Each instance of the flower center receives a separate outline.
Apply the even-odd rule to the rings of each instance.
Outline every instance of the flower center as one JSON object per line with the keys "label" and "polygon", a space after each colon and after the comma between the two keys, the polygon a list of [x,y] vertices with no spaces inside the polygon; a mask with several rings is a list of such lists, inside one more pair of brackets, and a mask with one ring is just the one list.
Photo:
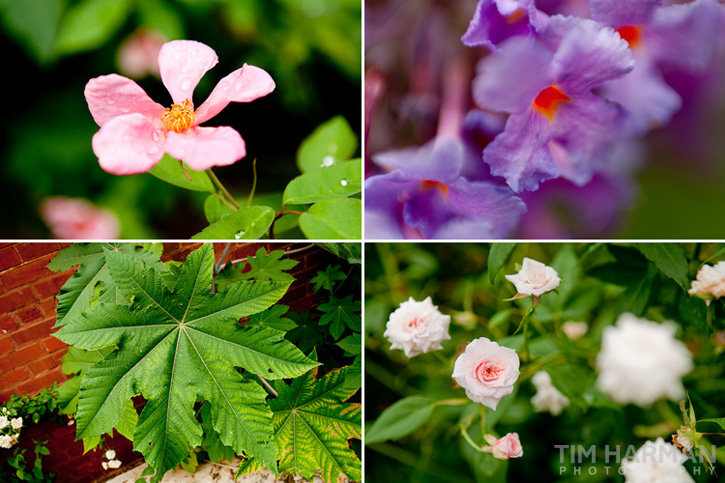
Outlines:
{"label": "flower center", "polygon": [[487,360],[482,362],[477,366],[475,371],[476,377],[480,382],[490,382],[495,380],[499,378],[501,374],[505,371],[505,365],[500,361],[489,361]]}
{"label": "flower center", "polygon": [[518,22],[524,18],[527,14],[526,10],[522,8],[518,8],[515,10],[510,14],[505,17],[508,24],[513,24]]}
{"label": "flower center", "polygon": [[623,40],[627,41],[631,48],[637,47],[641,41],[641,29],[636,26],[629,26],[624,26],[617,29],[616,30],[620,35]]}
{"label": "flower center", "polygon": [[424,324],[423,320],[420,319],[416,317],[408,321],[407,325],[408,329],[414,330],[418,330],[421,329]]}
{"label": "flower center", "polygon": [[444,196],[447,195],[448,186],[442,183],[436,181],[428,180],[423,180],[421,183],[421,190],[439,189]]}
{"label": "flower center", "polygon": [[172,104],[171,108],[166,108],[161,120],[162,125],[168,130],[172,130],[178,133],[182,132],[192,126],[194,121],[194,112],[195,112],[193,104],[188,98],[180,104]]}
{"label": "flower center", "polygon": [[537,96],[533,103],[533,107],[542,114],[548,117],[551,122],[553,118],[560,104],[571,101],[572,100],[559,89],[553,85],[542,90]]}

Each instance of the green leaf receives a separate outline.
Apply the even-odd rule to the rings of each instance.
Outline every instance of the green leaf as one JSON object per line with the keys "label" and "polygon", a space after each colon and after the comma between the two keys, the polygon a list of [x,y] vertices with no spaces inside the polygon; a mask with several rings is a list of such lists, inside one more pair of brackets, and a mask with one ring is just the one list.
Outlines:
{"label": "green leaf", "polygon": [[107,347],[91,351],[82,350],[75,347],[69,347],[68,351],[61,359],[63,372],[68,375],[82,372],[101,360],[114,350],[112,347]]}
{"label": "green leaf", "polygon": [[185,164],[183,164],[183,170],[179,161],[166,154],[165,154],[161,161],[148,172],[161,180],[176,186],[193,191],[210,192],[214,192],[214,185],[206,172],[194,171]]}
{"label": "green leaf", "polygon": [[283,204],[309,204],[337,197],[345,197],[360,192],[362,185],[362,170],[361,159],[339,163],[332,166],[310,171],[295,178],[287,185],[283,195]]}
{"label": "green leaf", "polygon": [[55,51],[60,54],[71,54],[93,49],[102,45],[122,26],[130,10],[130,0],[84,0],[74,5],[68,10],[62,19],[56,40]]}
{"label": "green leaf", "polygon": [[365,439],[365,444],[372,444],[389,440],[398,440],[410,434],[427,422],[433,413],[435,406],[435,400],[431,398],[422,396],[411,396],[399,400],[384,411],[366,432]]}
{"label": "green leaf", "polygon": [[118,250],[166,274],[167,270],[157,254],[131,244],[115,244],[75,244],[61,250],[46,267],[56,272],[67,270],[75,266],[79,266],[78,270],[66,282],[61,288],[58,297],[57,317],[55,327],[63,326],[67,321],[78,317],[97,303],[106,302],[122,304],[126,303],[126,299],[116,288],[115,283],[110,276],[106,262],[104,249]]}
{"label": "green leaf", "polygon": [[348,336],[339,341],[337,344],[340,347],[348,354],[356,355],[362,353],[362,341],[361,334],[357,333]]}
{"label": "green leaf", "polygon": [[721,430],[725,430],[725,417],[721,418],[716,418],[702,419],[697,421],[698,424],[704,422],[716,423],[717,424],[723,429]]}
{"label": "green leaf", "polygon": [[344,331],[346,324],[351,330],[359,332],[361,329],[361,317],[359,313],[361,309],[361,305],[359,301],[352,301],[353,296],[351,295],[341,299],[331,296],[329,300],[318,307],[323,314],[319,320],[319,325],[325,325],[330,324],[330,333],[336,341]]}
{"label": "green leaf", "polygon": [[495,282],[495,278],[515,247],[517,243],[493,243],[491,246],[488,257],[488,269],[489,279],[492,284]]}
{"label": "green leaf", "polygon": [[259,281],[290,281],[295,279],[292,275],[284,272],[295,267],[300,262],[288,258],[282,259],[281,257],[285,254],[283,250],[273,250],[268,254],[264,248],[260,247],[257,251],[254,257],[248,257],[247,261],[250,267],[249,271],[242,274],[243,279],[255,279]]}
{"label": "green leaf", "polygon": [[254,326],[270,327],[278,330],[287,331],[295,328],[297,325],[294,321],[284,316],[288,312],[289,307],[281,304],[277,304],[262,312],[250,316],[250,321],[245,325],[249,327]]}
{"label": "green leaf", "polygon": [[66,324],[55,336],[81,349],[92,350],[114,345],[119,348],[85,371],[81,385],[77,422],[77,438],[92,439],[120,425],[123,405],[139,392],[148,401],[134,429],[134,446],[156,471],[156,482],[168,470],[186,458],[190,449],[201,444],[202,430],[193,413],[197,399],[211,403],[214,430],[219,433],[222,442],[240,454],[245,451],[274,470],[275,464],[271,411],[266,401],[267,393],[255,380],[246,380],[235,368],[242,367],[251,373],[270,379],[300,376],[316,365],[282,337],[282,332],[262,327],[244,328],[238,325],[238,319],[264,310],[281,298],[289,287],[289,282],[239,282],[216,294],[211,293],[214,258],[212,245],[206,244],[188,256],[174,289],[170,291],[158,271],[119,251],[105,250],[109,271],[118,289],[135,302],[131,305],[100,304]]}
{"label": "green leaf", "polygon": [[262,206],[250,206],[233,212],[223,217],[200,232],[192,237],[192,239],[259,239],[266,233],[274,220],[274,212],[271,208]]}
{"label": "green leaf", "polygon": [[350,448],[348,440],[352,438],[361,439],[360,404],[344,403],[357,391],[344,386],[351,367],[345,367],[327,374],[319,380],[314,379],[316,371],[310,372],[308,377],[301,377],[292,381],[291,385],[279,388],[279,397],[269,401],[274,413],[275,438],[280,471],[301,475],[311,481],[315,473],[320,470],[322,480],[326,483],[336,483],[341,475],[345,475],[352,480],[361,480],[361,462]]}
{"label": "green leaf", "polygon": [[340,265],[328,265],[324,271],[318,271],[316,276],[309,281],[314,284],[313,291],[316,292],[322,288],[328,291],[333,291],[336,282],[346,280],[347,276],[340,271]]}
{"label": "green leaf", "polygon": [[327,167],[350,158],[357,148],[357,137],[345,119],[341,116],[337,116],[317,127],[315,131],[302,142],[297,154],[297,163],[300,170],[304,173]]}
{"label": "green leaf", "polygon": [[687,291],[690,287],[688,264],[687,258],[683,249],[679,244],[669,243],[637,243],[636,245],[640,252],[649,260],[665,275],[676,282],[683,290]]}
{"label": "green leaf", "polygon": [[204,204],[204,210],[208,223],[215,223],[223,217],[233,212],[233,210],[222,202],[220,198],[215,193],[207,197]]}
{"label": "green leaf", "polygon": [[48,60],[51,54],[63,9],[63,2],[59,0],[0,0],[0,16],[6,33],[17,39],[36,60],[42,62]]}
{"label": "green leaf", "polygon": [[359,243],[320,243],[319,246],[341,258],[345,259],[350,264],[362,264],[362,245]]}
{"label": "green leaf", "polygon": [[322,201],[312,205],[308,211],[300,216],[300,227],[308,239],[361,239],[361,203],[359,199],[345,198],[338,198]]}

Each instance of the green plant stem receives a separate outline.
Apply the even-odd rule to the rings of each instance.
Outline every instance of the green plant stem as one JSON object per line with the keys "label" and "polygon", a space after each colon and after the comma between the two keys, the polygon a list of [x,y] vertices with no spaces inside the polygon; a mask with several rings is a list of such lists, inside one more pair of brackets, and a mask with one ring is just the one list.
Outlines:
{"label": "green plant stem", "polygon": [[461,433],[465,441],[473,448],[477,451],[480,452],[484,452],[482,448],[475,443],[467,431],[465,427],[461,426],[460,427]]}
{"label": "green plant stem", "polygon": [[528,326],[528,319],[533,313],[539,299],[532,298],[532,304],[522,318],[519,326],[514,333],[515,334],[523,328],[524,342],[523,352],[521,357],[524,362],[528,362],[530,357],[529,349]]}
{"label": "green plant stem", "polygon": [[241,209],[241,207],[231,195],[221,182],[213,172],[211,168],[205,170],[214,183],[219,189],[227,198],[235,208],[237,210]]}
{"label": "green plant stem", "polygon": [[471,402],[469,399],[461,398],[456,398],[452,399],[448,399],[436,401],[433,406],[450,406],[465,405]]}
{"label": "green plant stem", "polygon": [[252,163],[253,177],[253,181],[252,186],[247,202],[247,207],[249,207],[250,206],[254,196],[256,188],[257,183],[256,158],[255,158]]}

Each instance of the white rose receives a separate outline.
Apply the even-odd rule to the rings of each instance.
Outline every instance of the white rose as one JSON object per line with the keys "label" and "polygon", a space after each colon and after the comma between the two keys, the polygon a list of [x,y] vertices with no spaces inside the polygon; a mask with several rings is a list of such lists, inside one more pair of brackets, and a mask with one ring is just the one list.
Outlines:
{"label": "white rose", "polygon": [[122,461],[114,459],[108,462],[108,467],[114,469],[116,469],[120,467],[122,463],[120,462]]}
{"label": "white rose", "polygon": [[22,417],[18,417],[13,419],[10,422],[12,428],[17,430],[23,427],[23,422]]}
{"label": "white rose", "polygon": [[691,282],[691,287],[688,293],[696,295],[706,296],[712,296],[716,298],[725,296],[725,262],[721,261],[714,266],[704,265],[698,272],[695,280]]}
{"label": "white rose", "polygon": [[402,349],[407,357],[411,358],[420,354],[442,349],[441,341],[451,339],[448,333],[450,322],[450,316],[441,314],[433,304],[430,297],[421,302],[415,301],[411,296],[408,301],[401,303],[399,308],[390,315],[384,335],[391,343],[391,349]]}
{"label": "white rose", "polygon": [[631,461],[626,459],[622,461],[622,470],[625,477],[625,483],[645,483],[661,481],[671,483],[690,483],[694,481],[682,465],[688,458],[674,446],[664,442],[662,438],[658,438],[655,442],[648,441],[636,452]]}
{"label": "white rose", "polygon": [[562,326],[563,331],[569,339],[574,340],[581,338],[588,330],[588,326],[585,322],[581,322],[567,321]]}
{"label": "white rose", "polygon": [[13,442],[12,438],[8,435],[0,435],[0,448],[4,448],[8,449],[12,447]]}
{"label": "white rose", "polygon": [[525,296],[529,295],[538,296],[553,290],[558,287],[561,281],[556,270],[542,263],[528,258],[524,258],[521,269],[516,275],[505,275],[506,279],[514,284],[519,294]]}
{"label": "white rose", "polygon": [[677,326],[670,321],[660,324],[625,313],[620,316],[615,326],[608,327],[603,331],[602,348],[596,359],[598,372],[597,387],[620,404],[632,403],[642,406],[646,406],[661,398],[668,398],[678,402],[686,395],[680,379],[692,369],[692,356],[683,343],[674,338]]}
{"label": "white rose", "polygon": [[570,403],[567,397],[557,390],[552,384],[550,375],[544,371],[539,371],[533,376],[532,381],[537,390],[536,395],[531,400],[532,404],[536,412],[543,412],[547,411],[555,416],[560,415],[564,408],[568,407]]}
{"label": "white rose", "polygon": [[472,400],[495,410],[501,398],[512,393],[514,384],[519,375],[519,358],[515,351],[506,347],[502,347],[486,338],[482,337],[469,343],[464,351],[457,359],[454,366],[453,377],[459,385],[466,389],[466,395]]}
{"label": "white rose", "polygon": [[9,423],[9,421],[7,417],[5,416],[0,416],[0,429],[2,429],[6,427]]}
{"label": "white rose", "polygon": [[116,455],[116,453],[113,449],[106,451],[105,454],[106,459],[111,460],[115,459]]}

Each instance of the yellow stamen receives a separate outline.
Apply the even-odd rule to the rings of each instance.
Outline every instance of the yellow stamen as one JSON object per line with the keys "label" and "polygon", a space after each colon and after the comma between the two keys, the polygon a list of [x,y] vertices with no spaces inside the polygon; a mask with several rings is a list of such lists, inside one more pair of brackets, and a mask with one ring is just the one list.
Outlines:
{"label": "yellow stamen", "polygon": [[194,122],[194,114],[195,112],[193,104],[188,98],[180,104],[174,104],[169,108],[167,108],[162,116],[161,121],[162,125],[168,130],[172,130],[178,133],[182,132],[192,126]]}

